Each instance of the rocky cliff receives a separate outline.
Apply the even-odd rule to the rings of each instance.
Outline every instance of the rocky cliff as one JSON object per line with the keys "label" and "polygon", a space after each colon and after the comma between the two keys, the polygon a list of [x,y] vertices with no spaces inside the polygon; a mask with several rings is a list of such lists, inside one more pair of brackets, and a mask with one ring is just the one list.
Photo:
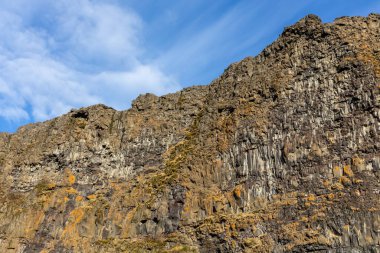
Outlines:
{"label": "rocky cliff", "polygon": [[21,127],[15,134],[0,133],[0,252],[284,252],[380,252],[380,15],[372,14],[367,17],[344,17],[324,25],[318,17],[310,15],[284,30],[280,38],[255,57],[249,57],[228,67],[222,75],[207,86],[190,87],[179,92],[160,97],[150,94],[139,96],[128,111],[117,111],[101,104],[72,111],[53,120]]}

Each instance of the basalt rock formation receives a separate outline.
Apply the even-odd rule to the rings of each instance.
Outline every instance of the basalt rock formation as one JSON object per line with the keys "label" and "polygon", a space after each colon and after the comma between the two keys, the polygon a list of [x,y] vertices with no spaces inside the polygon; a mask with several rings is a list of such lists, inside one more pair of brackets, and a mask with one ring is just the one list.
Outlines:
{"label": "basalt rock formation", "polygon": [[380,252],[380,15],[372,14],[367,17],[343,17],[324,25],[317,16],[310,15],[284,30],[280,38],[255,57],[249,57],[228,67],[222,75],[207,86],[190,87],[176,93],[160,97],[150,94],[139,96],[128,111],[117,111],[101,104],[73,111],[49,121],[23,126],[14,134],[0,133],[0,252],[273,252]]}

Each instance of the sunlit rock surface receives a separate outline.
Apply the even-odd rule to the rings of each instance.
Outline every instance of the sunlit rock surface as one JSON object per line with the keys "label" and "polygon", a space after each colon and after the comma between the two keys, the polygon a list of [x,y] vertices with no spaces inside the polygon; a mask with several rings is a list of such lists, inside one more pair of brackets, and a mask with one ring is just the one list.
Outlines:
{"label": "sunlit rock surface", "polygon": [[149,94],[139,96],[128,111],[117,111],[101,104],[72,111],[53,120],[21,127],[15,134],[0,133],[0,252],[277,252],[380,252],[380,33],[380,15],[374,14],[365,17],[345,17],[324,25],[317,16],[309,15],[284,31],[280,38],[258,55],[233,64],[217,79],[207,86],[195,86],[161,97]]}

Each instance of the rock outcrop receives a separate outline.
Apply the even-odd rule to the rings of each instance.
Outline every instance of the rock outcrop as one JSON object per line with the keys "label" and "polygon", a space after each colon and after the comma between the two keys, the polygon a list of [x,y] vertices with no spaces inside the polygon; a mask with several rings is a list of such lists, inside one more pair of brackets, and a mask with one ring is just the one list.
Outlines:
{"label": "rock outcrop", "polygon": [[367,17],[344,17],[324,25],[318,17],[310,15],[284,30],[280,38],[255,57],[249,57],[228,67],[222,75],[207,86],[195,86],[161,97],[150,94],[139,96],[128,111],[117,111],[101,104],[72,111],[53,120],[21,127],[15,134],[0,133],[0,252],[307,252],[380,252],[380,15],[372,14]]}

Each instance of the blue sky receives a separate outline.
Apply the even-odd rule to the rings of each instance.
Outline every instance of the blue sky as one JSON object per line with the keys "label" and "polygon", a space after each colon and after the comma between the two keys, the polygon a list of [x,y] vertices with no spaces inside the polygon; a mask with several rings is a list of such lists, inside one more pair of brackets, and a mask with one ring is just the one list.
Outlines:
{"label": "blue sky", "polygon": [[215,1],[193,0],[128,0],[54,0],[13,0],[0,2],[0,29],[2,33],[0,40],[0,131],[14,132],[19,126],[28,123],[47,120],[67,112],[71,109],[98,103],[103,103],[120,110],[129,108],[131,102],[138,94],[150,92],[159,95],[177,91],[184,87],[200,84],[207,84],[222,73],[227,66],[248,56],[255,56],[267,45],[276,39],[285,26],[289,26],[304,16],[311,13],[316,14],[325,22],[333,21],[336,17],[357,15],[365,16],[372,12],[380,13],[380,0],[221,0]]}

